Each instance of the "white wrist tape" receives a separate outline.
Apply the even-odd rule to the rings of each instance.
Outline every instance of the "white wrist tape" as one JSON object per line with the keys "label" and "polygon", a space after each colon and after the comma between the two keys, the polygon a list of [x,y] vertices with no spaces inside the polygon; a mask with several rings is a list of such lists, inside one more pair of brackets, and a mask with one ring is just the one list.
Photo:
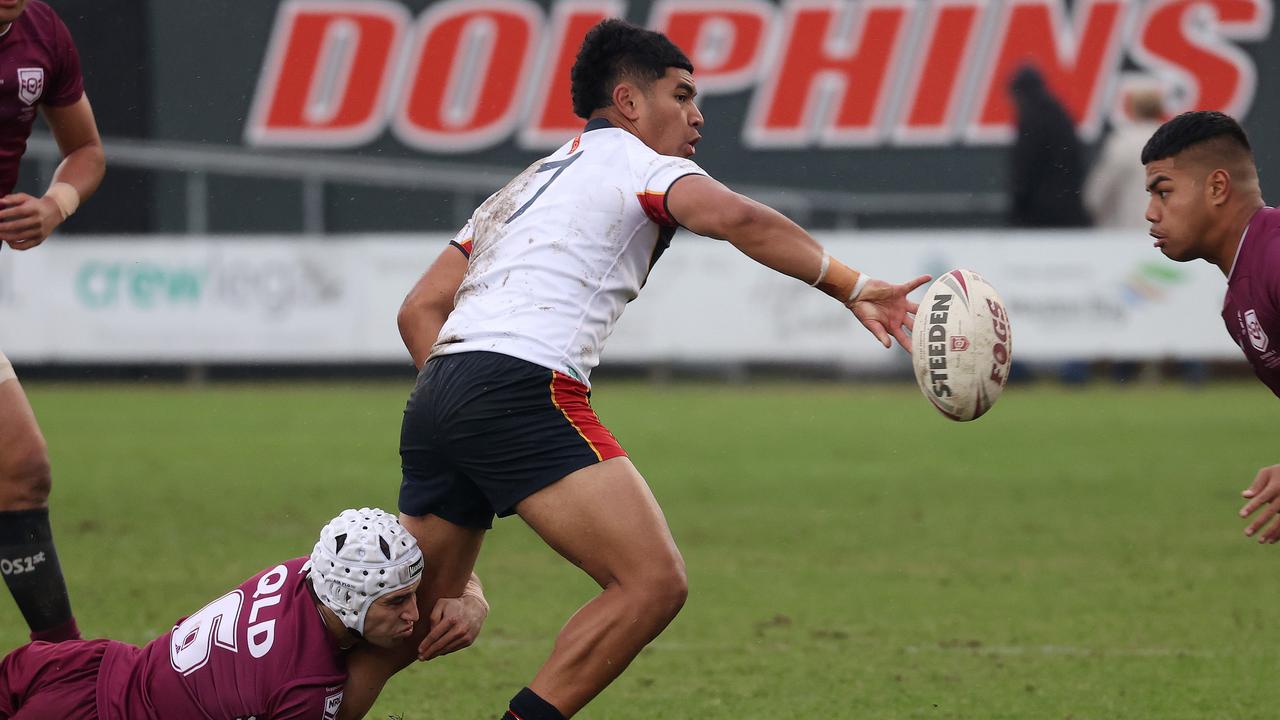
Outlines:
{"label": "white wrist tape", "polygon": [[871,281],[871,277],[865,273],[860,273],[851,293],[847,303],[851,303],[855,302],[869,282]]}
{"label": "white wrist tape", "polygon": [[80,195],[74,186],[65,182],[56,182],[45,192],[45,197],[50,197],[58,207],[64,221],[77,210],[80,203]]}
{"label": "white wrist tape", "polygon": [[815,287],[825,280],[830,268],[831,261],[831,257],[828,252],[824,252],[822,257],[819,275],[810,285]]}

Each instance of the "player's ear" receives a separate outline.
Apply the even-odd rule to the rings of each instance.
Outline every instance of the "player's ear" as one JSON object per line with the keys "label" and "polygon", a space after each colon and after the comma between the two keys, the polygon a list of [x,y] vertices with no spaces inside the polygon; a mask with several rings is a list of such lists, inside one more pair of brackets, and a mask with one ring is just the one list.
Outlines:
{"label": "player's ear", "polygon": [[1219,168],[1212,171],[1207,178],[1205,190],[1207,200],[1211,205],[1218,206],[1226,202],[1231,190],[1231,176],[1225,169]]}
{"label": "player's ear", "polygon": [[635,86],[628,82],[621,82],[614,86],[612,98],[614,104],[625,118],[633,122],[639,118],[639,106],[643,101],[641,94]]}

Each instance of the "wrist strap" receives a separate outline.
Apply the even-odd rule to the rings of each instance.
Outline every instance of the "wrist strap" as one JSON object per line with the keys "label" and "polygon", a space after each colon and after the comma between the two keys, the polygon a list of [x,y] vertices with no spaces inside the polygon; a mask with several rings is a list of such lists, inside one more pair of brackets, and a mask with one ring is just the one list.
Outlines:
{"label": "wrist strap", "polygon": [[865,273],[860,273],[846,304],[851,304],[856,301],[871,279],[870,276]]}
{"label": "wrist strap", "polygon": [[80,203],[80,195],[74,186],[65,182],[56,182],[46,191],[45,196],[51,198],[59,209],[63,220],[67,219],[77,210]]}
{"label": "wrist strap", "polygon": [[832,259],[828,252],[824,252],[821,261],[819,276],[810,284],[812,287],[816,287],[825,280],[830,269]]}

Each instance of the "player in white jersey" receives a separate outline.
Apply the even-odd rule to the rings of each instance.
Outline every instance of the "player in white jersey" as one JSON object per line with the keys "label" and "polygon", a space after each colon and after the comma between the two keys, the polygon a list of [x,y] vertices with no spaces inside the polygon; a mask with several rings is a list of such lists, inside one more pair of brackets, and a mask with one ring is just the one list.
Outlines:
{"label": "player in white jersey", "polygon": [[[753,259],[779,272],[810,283],[844,304],[888,348],[894,338],[908,349],[915,305],[906,295],[930,279],[925,275],[900,286],[868,278],[826,254],[814,239],[779,213],[727,189],[690,161],[703,124],[691,63],[665,36],[612,19],[588,32],[572,71],[573,110],[588,121],[581,134],[529,168],[480,206],[407,297],[399,318],[403,338],[421,372],[406,409],[402,430],[401,522],[418,538],[428,565],[419,593],[421,603],[461,594],[494,515],[519,514],[548,544],[595,579],[604,590],[566,622],[550,656],[502,717],[514,720],[562,720],[576,713],[613,680],[676,615],[687,595],[684,563],[649,487],[589,405],[589,378],[605,341],[627,302],[634,298],[677,227],[730,242]],[[412,657],[388,655],[386,674]]]}

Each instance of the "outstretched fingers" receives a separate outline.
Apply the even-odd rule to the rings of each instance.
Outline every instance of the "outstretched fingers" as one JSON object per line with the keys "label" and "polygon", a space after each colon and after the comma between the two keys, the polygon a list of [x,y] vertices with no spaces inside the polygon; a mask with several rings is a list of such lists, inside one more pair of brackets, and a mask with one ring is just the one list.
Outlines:
{"label": "outstretched fingers", "polygon": [[932,276],[926,274],[919,276],[912,280],[904,284],[905,291],[904,294],[909,294],[926,283],[932,280]]}

